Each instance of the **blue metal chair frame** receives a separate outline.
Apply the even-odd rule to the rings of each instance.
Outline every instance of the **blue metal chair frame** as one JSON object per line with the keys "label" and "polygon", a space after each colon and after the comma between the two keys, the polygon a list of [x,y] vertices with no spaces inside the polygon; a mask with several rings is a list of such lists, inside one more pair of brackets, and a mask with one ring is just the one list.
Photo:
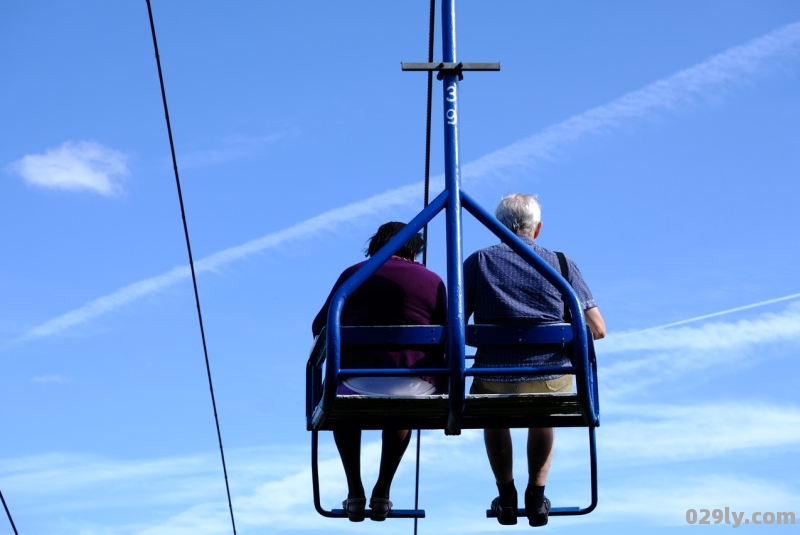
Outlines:
{"label": "blue metal chair frame", "polygon": [[[552,508],[551,516],[588,514],[597,505],[597,485],[595,428],[600,425],[596,367],[593,345],[577,295],[565,279],[515,235],[482,208],[461,189],[458,138],[458,90],[461,71],[457,68],[440,68],[465,65],[456,62],[454,0],[444,0],[442,4],[443,62],[438,68],[443,84],[445,158],[445,189],[336,291],[331,301],[323,340],[317,342],[307,365],[307,428],[312,431],[312,472],[315,508],[324,517],[346,517],[342,509],[325,510],[320,504],[318,472],[318,430],[334,428],[325,424],[336,403],[336,392],[340,380],[349,377],[378,376],[448,376],[449,396],[441,396],[446,402],[446,413],[430,420],[447,434],[460,434],[461,428],[492,427],[584,426],[589,428],[591,483],[591,504],[587,507]],[[571,314],[571,323],[527,330],[510,340],[508,326],[466,326],[464,318],[462,232],[461,211],[462,207],[509,246],[560,291]],[[413,326],[399,327],[341,327],[341,318],[345,300],[400,248],[443,210],[446,220],[448,323],[446,327]],[[532,419],[523,423],[499,414],[493,416],[491,424],[479,419],[463,423],[466,402],[465,381],[466,376],[540,374],[550,373],[575,374],[581,418],[555,423],[549,419]],[[342,369],[340,365],[342,343],[348,344],[389,345],[415,345],[446,344],[448,368],[380,369]],[[466,368],[466,345],[501,343],[541,344],[555,342],[570,343],[572,366],[564,368],[532,367],[508,368]],[[425,518],[424,510],[391,510],[390,518]],[[362,426],[358,422],[349,422],[352,428],[381,428]],[[413,428],[425,428],[425,425],[409,425]],[[324,381],[322,375],[323,361],[325,366]]]}

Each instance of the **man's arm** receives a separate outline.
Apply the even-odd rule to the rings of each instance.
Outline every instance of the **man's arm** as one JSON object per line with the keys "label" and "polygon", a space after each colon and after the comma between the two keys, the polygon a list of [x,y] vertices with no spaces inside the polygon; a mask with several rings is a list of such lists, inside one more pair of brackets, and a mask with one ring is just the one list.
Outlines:
{"label": "man's arm", "polygon": [[585,318],[595,340],[601,339],[606,336],[606,329],[604,321],[597,307],[594,307],[589,309],[585,310]]}

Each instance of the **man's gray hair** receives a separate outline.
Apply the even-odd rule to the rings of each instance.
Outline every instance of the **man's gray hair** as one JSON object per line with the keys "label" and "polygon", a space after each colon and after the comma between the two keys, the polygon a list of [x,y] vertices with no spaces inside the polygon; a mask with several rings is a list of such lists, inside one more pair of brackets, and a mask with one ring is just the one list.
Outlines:
{"label": "man's gray hair", "polygon": [[531,195],[515,193],[506,196],[502,199],[495,211],[495,217],[508,228],[517,235],[529,235],[533,233],[536,227],[541,220],[541,207],[536,197]]}

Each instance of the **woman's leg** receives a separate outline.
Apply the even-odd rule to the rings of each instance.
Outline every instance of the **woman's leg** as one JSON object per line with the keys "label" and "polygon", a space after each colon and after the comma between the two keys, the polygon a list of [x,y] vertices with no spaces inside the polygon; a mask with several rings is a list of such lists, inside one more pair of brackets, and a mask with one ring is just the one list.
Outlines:
{"label": "woman's leg", "polygon": [[360,460],[361,430],[335,430],[333,433],[335,442],[341,458],[347,481],[348,487],[348,499],[357,498],[364,498],[365,494],[360,472]]}
{"label": "woman's leg", "polygon": [[410,441],[411,435],[411,430],[383,430],[382,435],[382,450],[380,467],[378,479],[372,493],[372,497],[379,498],[389,498],[390,494],[390,488],[393,478]]}

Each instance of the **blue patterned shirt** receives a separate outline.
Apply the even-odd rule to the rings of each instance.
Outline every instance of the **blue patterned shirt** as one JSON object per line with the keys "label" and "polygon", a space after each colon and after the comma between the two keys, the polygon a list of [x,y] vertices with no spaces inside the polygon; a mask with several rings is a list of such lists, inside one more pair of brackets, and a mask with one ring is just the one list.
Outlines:
{"label": "blue patterned shirt", "polygon": [[[563,322],[564,303],[558,290],[507,245],[502,243],[479,250],[468,257],[464,265],[465,314],[467,321],[474,312],[475,324],[531,325]],[[530,348],[498,347],[487,346],[477,349],[474,367],[566,366],[570,365],[569,358],[560,346]],[[567,257],[568,271],[568,281],[575,291],[584,310],[598,306],[574,261]],[[559,263],[556,253],[537,245],[529,236],[519,236],[533,251],[560,273]],[[482,379],[491,381],[508,382],[555,379],[558,375],[542,376],[487,376]]]}

